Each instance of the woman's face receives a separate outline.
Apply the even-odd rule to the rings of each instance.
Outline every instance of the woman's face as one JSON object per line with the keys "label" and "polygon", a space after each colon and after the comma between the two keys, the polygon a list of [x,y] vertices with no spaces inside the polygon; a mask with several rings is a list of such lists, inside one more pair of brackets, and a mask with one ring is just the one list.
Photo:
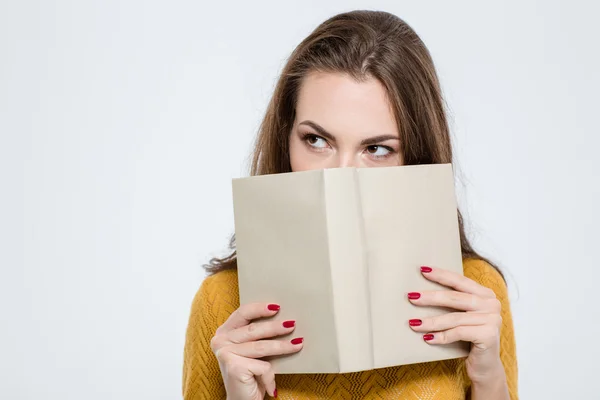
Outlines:
{"label": "woman's face", "polygon": [[396,122],[384,88],[380,82],[373,78],[361,83],[357,82],[349,76],[341,74],[314,72],[305,77],[300,89],[296,110],[296,118],[293,125],[289,142],[290,158],[292,171],[346,167],[365,167],[396,166],[402,164],[399,134]]}

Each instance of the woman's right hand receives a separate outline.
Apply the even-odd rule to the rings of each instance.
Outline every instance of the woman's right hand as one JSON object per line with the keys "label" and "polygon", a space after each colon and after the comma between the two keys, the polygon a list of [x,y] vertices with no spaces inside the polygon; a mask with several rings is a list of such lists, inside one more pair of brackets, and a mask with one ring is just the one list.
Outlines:
{"label": "woman's right hand", "polygon": [[295,353],[302,349],[303,338],[298,338],[290,340],[264,340],[289,333],[294,330],[295,321],[276,322],[267,320],[251,322],[255,319],[274,316],[279,310],[279,305],[264,303],[249,303],[241,306],[233,312],[224,324],[219,327],[211,341],[211,348],[217,358],[225,386],[228,400],[262,400],[266,392],[273,397],[277,395],[274,372],[270,363],[259,359],[263,357]]}

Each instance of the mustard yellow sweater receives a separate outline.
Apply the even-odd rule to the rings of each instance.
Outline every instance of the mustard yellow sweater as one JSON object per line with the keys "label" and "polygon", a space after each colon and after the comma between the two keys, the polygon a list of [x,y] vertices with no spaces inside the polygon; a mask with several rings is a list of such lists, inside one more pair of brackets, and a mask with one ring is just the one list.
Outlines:
{"label": "mustard yellow sweater", "polygon": [[[469,398],[470,383],[465,366],[465,358],[401,366],[354,373],[338,374],[282,374],[276,376],[278,399],[398,399],[423,400],[463,400]],[[183,396],[185,400],[200,399],[226,399],[226,394],[218,364],[209,344],[216,330],[239,305],[239,296],[236,270],[218,272],[204,280],[193,301],[186,337],[183,372]],[[501,359],[506,371],[511,400],[517,400],[517,361],[513,326],[506,286],[499,273],[484,261],[469,259],[463,261],[464,275],[493,290],[502,304]]]}

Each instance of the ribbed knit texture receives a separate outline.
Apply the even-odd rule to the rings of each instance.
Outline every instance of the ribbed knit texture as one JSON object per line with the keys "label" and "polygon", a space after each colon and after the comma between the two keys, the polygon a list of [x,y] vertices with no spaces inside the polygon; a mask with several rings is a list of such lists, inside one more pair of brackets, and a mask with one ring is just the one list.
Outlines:
{"label": "ribbed knit texture", "polygon": [[[275,376],[279,399],[390,399],[429,400],[469,399],[470,381],[466,373],[465,358],[457,359],[408,365],[347,374],[279,374]],[[210,341],[216,330],[239,305],[239,296],[236,270],[218,272],[204,280],[193,301],[186,337],[183,372],[183,396],[185,400],[208,399],[226,399],[225,390],[217,361],[210,348]],[[505,283],[497,271],[484,261],[471,259],[463,261],[465,275],[484,286],[491,288],[502,303],[501,359],[506,371],[511,400],[517,400],[517,360],[512,317]]]}

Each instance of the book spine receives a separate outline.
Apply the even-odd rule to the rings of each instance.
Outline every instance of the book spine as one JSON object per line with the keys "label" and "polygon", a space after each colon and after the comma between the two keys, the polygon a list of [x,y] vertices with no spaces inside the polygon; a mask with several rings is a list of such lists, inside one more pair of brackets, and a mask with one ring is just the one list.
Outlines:
{"label": "book spine", "polygon": [[364,228],[355,168],[341,168],[339,169],[327,169],[324,174],[326,221],[327,227],[335,323],[339,358],[340,372],[350,372],[373,369],[373,358],[368,276],[364,239]]}
{"label": "book spine", "polygon": [[364,284],[366,294],[365,303],[367,310],[367,315],[366,324],[368,328],[369,346],[369,353],[370,357],[369,364],[369,369],[375,369],[375,352],[373,330],[372,308],[371,301],[371,292],[370,273],[368,251],[364,213],[359,175],[357,169],[353,175],[355,183],[355,194],[357,201],[357,214],[359,226],[362,260],[362,267],[363,276],[362,280]]}

